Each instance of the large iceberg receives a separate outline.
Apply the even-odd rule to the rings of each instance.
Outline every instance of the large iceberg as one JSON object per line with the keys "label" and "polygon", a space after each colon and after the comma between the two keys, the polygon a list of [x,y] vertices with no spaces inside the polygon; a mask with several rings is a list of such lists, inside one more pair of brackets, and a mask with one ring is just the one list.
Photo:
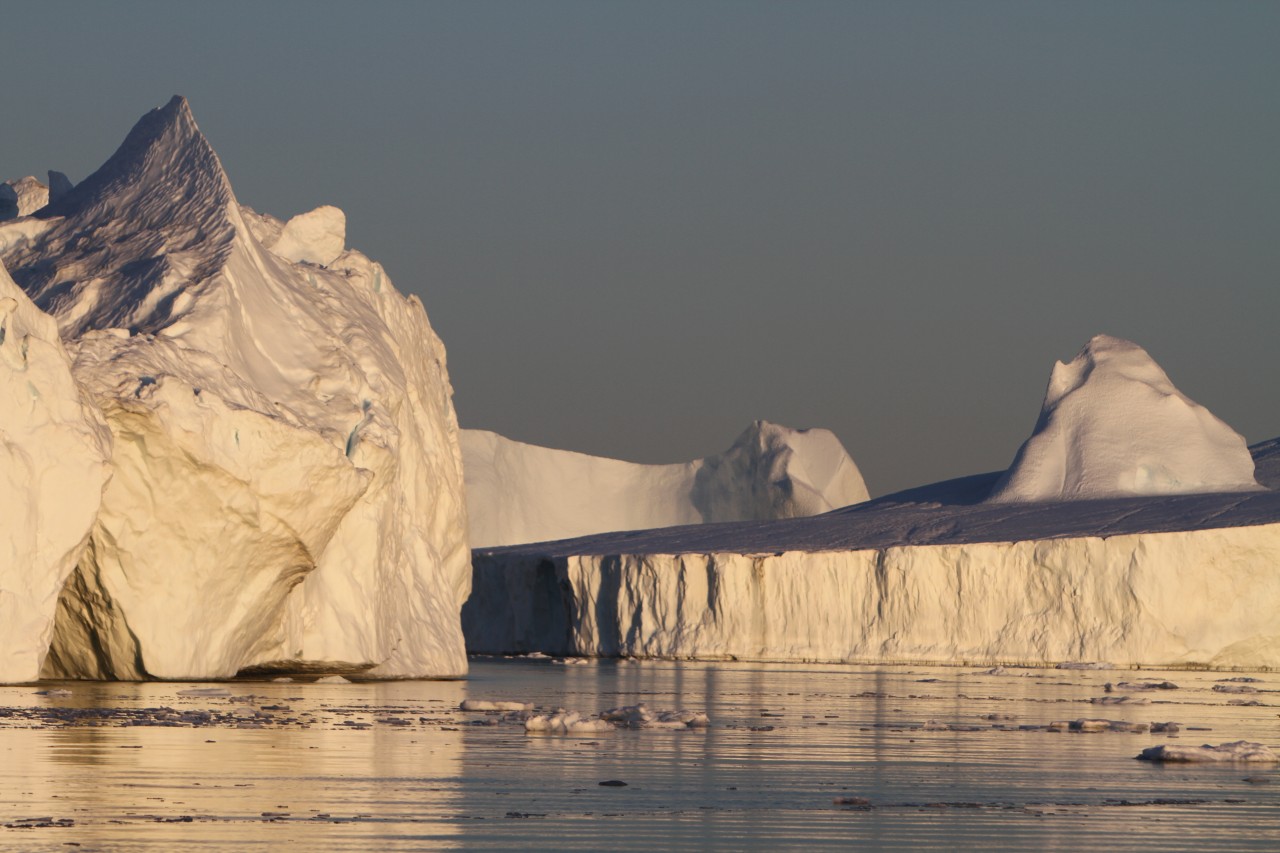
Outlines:
{"label": "large iceberg", "polygon": [[1056,367],[1039,423],[1010,470],[932,484],[809,518],[676,527],[501,548],[480,548],[474,555],[473,595],[463,610],[464,631],[471,651],[803,661],[1049,664],[1103,659],[1119,665],[1280,667],[1280,587],[1274,568],[1280,549],[1280,495],[1254,481],[1255,464],[1268,486],[1280,481],[1280,439],[1248,449],[1237,433],[1179,393],[1145,352],[1130,342],[1099,336],[1070,364]]}
{"label": "large iceberg", "polygon": [[106,461],[111,452],[111,435],[97,409],[84,401],[53,320],[35,307],[0,264],[0,650],[0,683],[36,680],[52,637],[57,599],[84,548],[97,515],[108,473]]}
{"label": "large iceberg", "polygon": [[217,157],[199,131],[184,99],[177,98],[140,119],[120,148],[97,172],[31,216],[0,225],[0,258],[39,307],[53,316],[75,355],[74,373],[114,436],[113,475],[84,550],[61,595],[45,676],[194,678],[227,677],[247,668],[340,670],[378,677],[455,676],[467,669],[457,615],[470,584],[461,460],[443,348],[417,298],[400,296],[378,264],[345,247],[342,212],[327,207],[283,223],[239,206]]}
{"label": "large iceberg", "polygon": [[1280,667],[1280,587],[1273,567],[1280,548],[1280,493],[1268,491],[1006,504],[970,500],[988,476],[887,497],[812,518],[681,527],[476,551],[473,595],[463,610],[463,627],[471,652],[546,652],[551,654],[796,661],[1034,664],[1105,660],[1118,665]]}
{"label": "large iceberg", "polygon": [[1177,389],[1156,362],[1136,343],[1105,335],[1093,337],[1070,363],[1057,363],[1053,369],[1037,424],[992,495],[994,501],[1040,501],[1135,495],[1243,491],[1261,488],[1254,480],[1254,465],[1242,436]]}
{"label": "large iceberg", "polygon": [[646,465],[526,444],[483,430],[462,430],[461,437],[472,547],[489,547],[575,537],[594,533],[723,521],[756,520],[810,516],[866,500],[869,495],[859,470],[834,433],[820,429],[797,430],[757,420],[724,453],[682,464]]}

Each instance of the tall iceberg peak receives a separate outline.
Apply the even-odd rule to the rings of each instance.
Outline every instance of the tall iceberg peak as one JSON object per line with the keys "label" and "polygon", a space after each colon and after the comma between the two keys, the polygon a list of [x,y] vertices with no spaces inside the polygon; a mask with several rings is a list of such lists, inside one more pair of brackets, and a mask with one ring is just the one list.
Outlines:
{"label": "tall iceberg peak", "polygon": [[1100,334],[1091,339],[1071,362],[1054,365],[1036,428],[993,491],[991,502],[1064,500],[1123,496],[1257,490],[1253,461],[1242,437],[1202,406],[1182,394],[1145,350],[1130,341]]}
{"label": "tall iceberg peak", "polygon": [[115,153],[93,174],[34,214],[49,223],[46,231],[5,257],[13,277],[40,308],[56,316],[63,336],[74,337],[90,329],[120,327],[136,332],[158,333],[184,314],[227,262],[235,234],[233,193],[219,159],[197,127],[186,100],[176,96],[166,106],[151,111],[138,122]]}
{"label": "tall iceberg peak", "polygon": [[[218,158],[198,129],[184,98],[144,115],[106,164],[34,217],[0,225],[0,257],[36,304],[53,316],[76,358],[72,369],[116,437],[112,478],[83,554],[63,592],[45,675],[66,677],[223,678],[248,667],[333,669],[382,677],[454,676],[467,668],[457,614],[471,582],[460,455],[443,347],[418,300],[395,291],[380,265],[341,245],[341,212],[327,207],[297,228],[307,252],[288,257],[266,250],[259,239],[266,219],[239,207]],[[328,266],[296,262],[320,253]]]}

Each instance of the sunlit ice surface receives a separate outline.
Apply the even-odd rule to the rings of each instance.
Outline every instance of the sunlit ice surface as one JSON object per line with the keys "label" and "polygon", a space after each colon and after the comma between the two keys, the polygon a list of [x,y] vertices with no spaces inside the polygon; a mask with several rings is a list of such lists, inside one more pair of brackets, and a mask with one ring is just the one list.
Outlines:
{"label": "sunlit ice surface", "polygon": [[[0,688],[0,848],[18,850],[119,849],[140,850],[737,849],[957,849],[1268,850],[1280,847],[1280,772],[1274,764],[1163,765],[1134,759],[1147,746],[1252,741],[1280,747],[1280,675],[1218,672],[604,661],[562,666],[550,660],[476,658],[468,680],[343,683],[244,681],[222,684],[65,682]],[[574,736],[534,734],[505,712],[462,712],[464,700],[531,702],[538,710],[569,709],[590,715],[622,705],[706,711],[710,728],[609,730]],[[1071,722],[1113,720],[1110,731],[1076,731]],[[1177,722],[1178,732],[1124,730]]]}

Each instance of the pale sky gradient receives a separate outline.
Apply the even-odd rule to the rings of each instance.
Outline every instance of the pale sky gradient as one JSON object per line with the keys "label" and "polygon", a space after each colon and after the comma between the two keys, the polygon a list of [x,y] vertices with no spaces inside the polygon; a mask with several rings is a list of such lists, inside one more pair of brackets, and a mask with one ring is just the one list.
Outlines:
{"label": "pale sky gradient", "polygon": [[752,419],[834,429],[861,467],[873,494],[1007,465],[1033,425],[1053,360],[1069,358],[1097,331],[1142,343],[1181,389],[1254,441],[1280,436],[1280,19],[1280,4],[1232,2],[516,2],[448,3],[217,2],[5,3],[0,178],[59,169],[79,181],[107,158],[141,114],[182,93],[223,161],[241,203],[284,217],[330,202],[348,213],[348,242],[384,264],[401,291],[419,293],[447,347],[461,423],[541,444],[647,462],[680,461],[723,450]]}

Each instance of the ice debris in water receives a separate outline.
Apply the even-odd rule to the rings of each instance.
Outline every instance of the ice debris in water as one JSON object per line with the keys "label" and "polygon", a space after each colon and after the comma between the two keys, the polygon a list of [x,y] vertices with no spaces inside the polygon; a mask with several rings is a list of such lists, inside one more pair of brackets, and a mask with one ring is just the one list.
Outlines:
{"label": "ice debris in water", "polygon": [[1241,740],[1215,746],[1207,744],[1197,747],[1172,744],[1146,748],[1135,758],[1139,760],[1174,763],[1214,763],[1233,762],[1274,763],[1280,761],[1280,756],[1264,744]]}
{"label": "ice debris in water", "polygon": [[1096,697],[1090,700],[1091,704],[1112,705],[1143,705],[1150,704],[1150,700],[1144,697],[1128,696],[1106,696],[1102,697]]}
{"label": "ice debris in water", "polygon": [[189,688],[178,690],[177,695],[183,697],[229,697],[233,694],[230,689],[223,687],[201,687],[199,688]]}
{"label": "ice debris in water", "polygon": [[1160,681],[1119,682],[1115,684],[1108,682],[1104,685],[1105,692],[1113,692],[1113,690],[1132,691],[1167,690],[1178,689],[1178,685],[1170,681]]}
{"label": "ice debris in water", "polygon": [[596,717],[585,716],[578,712],[559,709],[551,713],[532,716],[525,723],[526,731],[568,734],[611,731],[616,728],[683,730],[710,727],[710,719],[705,713],[685,710],[652,710],[642,703],[637,705],[617,707],[602,712]]}
{"label": "ice debris in water", "polygon": [[1237,694],[1254,693],[1259,692],[1257,688],[1245,684],[1235,683],[1219,683],[1213,685],[1212,691],[1219,693],[1233,693]]}
{"label": "ice debris in water", "polygon": [[710,725],[709,717],[705,713],[682,710],[651,710],[643,702],[637,705],[617,707],[601,713],[601,718],[630,728],[691,728],[706,727]]}
{"label": "ice debris in water", "polygon": [[317,679],[315,683],[325,683],[344,684],[351,683],[350,680],[340,675],[332,675],[323,677]]}
{"label": "ice debris in water", "polygon": [[533,704],[524,702],[497,700],[493,701],[468,699],[461,703],[460,710],[466,712],[501,711],[525,711],[533,709]]}
{"label": "ice debris in water", "polygon": [[1133,723],[1122,721],[1083,718],[1071,721],[1060,721],[1051,723],[1048,727],[1050,731],[1071,731],[1087,733],[1110,731],[1144,733],[1152,728],[1148,723]]}
{"label": "ice debris in water", "polygon": [[614,728],[613,724],[603,719],[585,716],[578,712],[562,711],[553,713],[533,716],[524,722],[526,731],[559,734],[588,734],[610,731]]}

